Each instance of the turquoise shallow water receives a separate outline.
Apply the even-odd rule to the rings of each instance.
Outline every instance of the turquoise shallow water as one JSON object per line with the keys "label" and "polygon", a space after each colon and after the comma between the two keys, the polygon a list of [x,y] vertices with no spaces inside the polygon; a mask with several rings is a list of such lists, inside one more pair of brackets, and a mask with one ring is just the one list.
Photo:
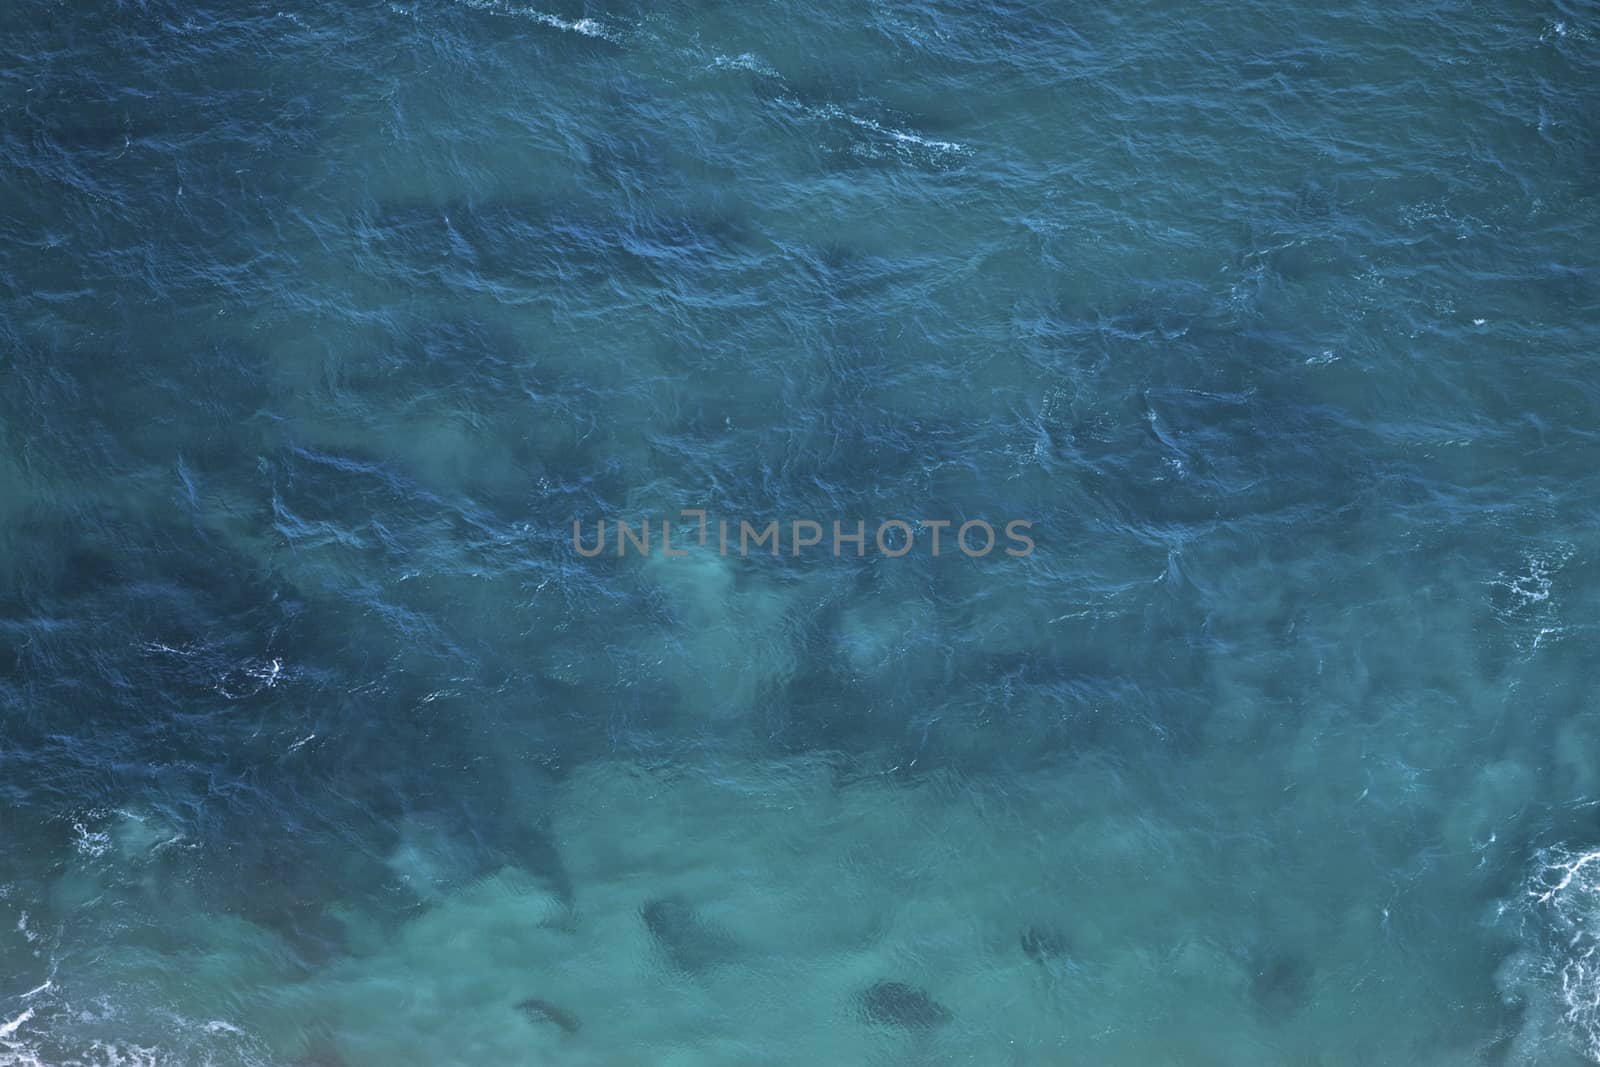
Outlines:
{"label": "turquoise shallow water", "polygon": [[[1600,724],[1595,715],[1600,561],[1600,11],[1593,3],[1233,4],[548,2],[85,4],[11,0],[0,12],[0,1065],[363,1067],[713,1065],[1580,1065],[1600,1058]],[[867,551],[721,554],[680,521],[685,507],[731,522],[867,522]],[[912,551],[893,559],[869,541],[883,520],[1031,521],[1029,554]],[[656,524],[650,554],[580,553],[572,522]]]}

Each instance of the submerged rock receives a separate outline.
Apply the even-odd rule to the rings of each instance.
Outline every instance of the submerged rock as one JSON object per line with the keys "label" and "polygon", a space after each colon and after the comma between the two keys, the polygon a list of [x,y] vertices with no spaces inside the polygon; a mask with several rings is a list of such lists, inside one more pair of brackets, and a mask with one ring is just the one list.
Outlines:
{"label": "submerged rock", "polygon": [[671,964],[678,969],[693,973],[727,961],[736,951],[736,944],[730,937],[703,921],[689,904],[676,898],[660,898],[646,903],[641,912],[645,925]]}
{"label": "submerged rock", "polygon": [[871,986],[861,995],[861,1008],[867,1019],[873,1022],[910,1029],[928,1029],[944,1025],[953,1019],[953,1013],[923,991],[900,982],[884,981]]}
{"label": "submerged rock", "polygon": [[1052,927],[1035,925],[1025,928],[1020,935],[1020,944],[1023,951],[1030,959],[1042,964],[1067,956],[1070,952],[1070,942],[1067,936]]}
{"label": "submerged rock", "polygon": [[1314,968],[1306,958],[1296,953],[1282,952],[1263,956],[1253,961],[1250,991],[1258,1013],[1265,1019],[1272,1021],[1283,1019],[1297,1012],[1308,1001]]}
{"label": "submerged rock", "polygon": [[528,998],[515,1005],[531,1022],[552,1025],[568,1036],[578,1033],[581,1028],[581,1021],[574,1014],[542,998]]}

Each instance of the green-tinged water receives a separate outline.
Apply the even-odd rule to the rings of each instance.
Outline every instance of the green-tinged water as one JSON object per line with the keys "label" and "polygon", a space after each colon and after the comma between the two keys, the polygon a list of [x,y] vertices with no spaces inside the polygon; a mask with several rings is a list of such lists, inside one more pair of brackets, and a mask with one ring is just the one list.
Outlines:
{"label": "green-tinged water", "polygon": [[[0,28],[0,1067],[927,1067],[1579,1067],[1600,1057],[1600,404],[1600,9],[1590,2],[1240,5],[657,0],[169,4],[6,0]],[[617,522],[653,541],[618,551]]]}

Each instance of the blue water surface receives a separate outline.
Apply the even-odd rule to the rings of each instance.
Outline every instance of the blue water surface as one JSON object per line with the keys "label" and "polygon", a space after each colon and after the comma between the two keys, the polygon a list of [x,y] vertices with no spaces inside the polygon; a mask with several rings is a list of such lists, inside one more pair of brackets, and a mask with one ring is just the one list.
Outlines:
{"label": "blue water surface", "polygon": [[[551,1067],[1584,1065],[1600,1050],[1600,8],[1588,0],[1186,4],[978,0],[360,0],[4,1],[0,24],[0,1067]],[[717,529],[777,522],[781,550],[720,551]],[[616,551],[617,521],[653,527],[651,551]],[[953,541],[968,522],[1000,533],[982,556]],[[818,523],[822,544],[793,552],[794,521]]]}

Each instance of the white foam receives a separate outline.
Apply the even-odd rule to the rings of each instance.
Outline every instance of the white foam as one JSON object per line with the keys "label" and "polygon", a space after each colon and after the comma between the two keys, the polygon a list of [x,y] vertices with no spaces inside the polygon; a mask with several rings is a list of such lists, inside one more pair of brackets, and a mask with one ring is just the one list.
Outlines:
{"label": "white foam", "polygon": [[831,103],[822,107],[811,109],[814,114],[827,118],[842,119],[860,128],[874,132],[888,138],[892,144],[902,147],[915,146],[927,149],[936,154],[970,154],[972,149],[964,144],[925,137],[914,132],[884,125],[870,118],[857,115]]}
{"label": "white foam", "polygon": [[713,58],[712,67],[718,69],[742,70],[752,72],[768,78],[780,78],[778,72],[755,54],[746,52],[732,58],[720,53]]}
{"label": "white foam", "polygon": [[1522,573],[1502,571],[1485,584],[1493,591],[1491,605],[1497,617],[1517,633],[1516,644],[1523,653],[1528,654],[1562,637],[1566,631],[1557,609],[1556,576],[1577,551],[1573,545],[1561,541],[1550,548],[1524,553]]}
{"label": "white foam", "polygon": [[1577,41],[1587,42],[1593,39],[1593,34],[1586,28],[1579,26],[1575,26],[1563,20],[1558,20],[1546,25],[1539,38],[1541,44],[1570,38]]}
{"label": "white foam", "polygon": [[[835,104],[828,103],[815,106],[800,105],[799,109],[814,118],[829,120],[841,120],[878,135],[886,140],[888,146],[903,153],[920,149],[936,155],[967,155],[973,150],[965,144],[928,137],[914,131],[886,125],[874,119],[851,112]],[[722,70],[740,70],[754,73],[784,85],[782,74],[756,54],[747,52],[731,57],[722,53],[715,54],[711,63],[712,68]]]}
{"label": "white foam", "polygon": [[469,8],[503,16],[524,18],[555,29],[577,33],[583,36],[619,42],[622,36],[591,17],[567,20],[555,15],[532,8],[501,3],[496,0],[458,0]]}
{"label": "white foam", "polygon": [[1501,973],[1501,988],[1530,1002],[1529,1018],[1517,1040],[1522,1059],[1532,1063],[1536,1051],[1553,1042],[1571,1042],[1583,1055],[1600,1062],[1600,938],[1592,931],[1600,915],[1600,851],[1551,847],[1538,852],[1521,902],[1510,902],[1501,911],[1514,911],[1520,918],[1525,949],[1510,961]]}
{"label": "white foam", "polygon": [[83,822],[76,822],[73,828],[76,836],[75,847],[79,854],[91,858],[99,857],[110,849],[111,843],[109,834],[103,831],[90,831]]}

